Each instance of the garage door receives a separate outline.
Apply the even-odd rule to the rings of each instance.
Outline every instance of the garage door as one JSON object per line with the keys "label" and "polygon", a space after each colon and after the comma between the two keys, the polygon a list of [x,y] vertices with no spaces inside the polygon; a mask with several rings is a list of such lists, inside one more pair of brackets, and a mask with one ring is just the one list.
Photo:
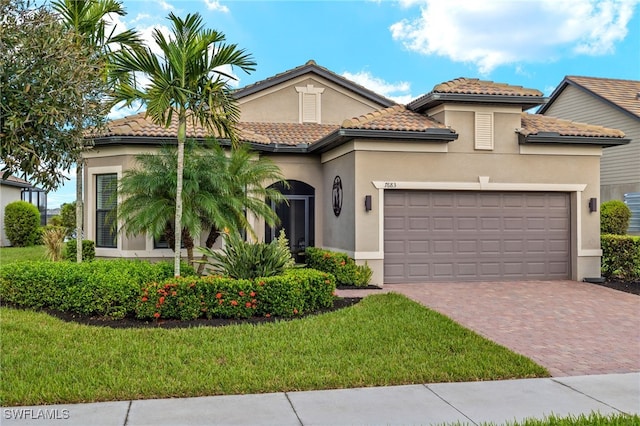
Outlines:
{"label": "garage door", "polygon": [[384,268],[385,283],[444,281],[475,281],[525,279],[567,279],[570,275],[570,207],[569,193],[519,193],[448,191],[413,191],[385,190],[384,249],[385,253]]}

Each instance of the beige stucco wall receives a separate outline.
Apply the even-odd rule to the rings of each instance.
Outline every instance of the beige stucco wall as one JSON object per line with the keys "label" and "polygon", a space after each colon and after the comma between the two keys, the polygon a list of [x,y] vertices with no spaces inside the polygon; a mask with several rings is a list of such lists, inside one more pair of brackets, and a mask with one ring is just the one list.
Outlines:
{"label": "beige stucco wall", "polygon": [[358,116],[377,110],[380,106],[351,92],[347,91],[331,82],[318,76],[303,76],[266,90],[240,99],[238,102],[241,107],[241,121],[248,122],[266,122],[299,123],[299,97],[295,87],[305,87],[309,85],[324,89],[321,95],[321,124],[340,124],[347,118]]}
{"label": "beige stucco wall", "polygon": [[[323,178],[325,184],[321,202],[323,215],[325,216],[325,224],[323,232],[324,238],[324,248],[352,252],[356,249],[355,237],[356,211],[356,199],[355,192],[356,178],[355,153],[351,152],[328,161],[323,164],[324,173]],[[332,196],[334,180],[338,175],[342,183],[343,193],[343,199],[341,211],[339,216],[334,215]]]}

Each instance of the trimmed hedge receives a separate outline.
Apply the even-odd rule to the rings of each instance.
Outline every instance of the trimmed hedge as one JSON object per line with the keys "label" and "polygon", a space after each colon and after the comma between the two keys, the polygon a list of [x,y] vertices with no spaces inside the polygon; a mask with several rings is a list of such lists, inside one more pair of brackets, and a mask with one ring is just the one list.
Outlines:
{"label": "trimmed hedge", "polygon": [[605,234],[601,236],[601,247],[603,252],[601,269],[602,275],[606,278],[617,278],[627,280],[640,278],[640,237],[621,235]]}
{"label": "trimmed hedge", "polygon": [[601,204],[600,209],[600,213],[601,225],[600,223],[601,234],[605,234],[626,235],[631,215],[631,211],[627,205],[623,201],[617,200],[610,200]]}
{"label": "trimmed hedge", "polygon": [[[94,241],[90,240],[82,240],[82,259],[86,261],[90,261],[95,259],[95,245]],[[63,257],[65,260],[74,261],[74,263],[77,259],[76,252],[77,254],[77,242],[75,238],[66,242]]]}
{"label": "trimmed hedge", "polygon": [[[28,261],[12,263],[0,268],[0,297],[3,301],[30,308],[48,308],[85,315],[97,315],[121,318],[135,311],[142,286],[151,280],[160,281],[173,275],[173,265],[167,262],[151,263],[140,261],[118,259],[120,260],[98,260],[86,263],[56,262],[38,262]],[[192,273],[194,269],[183,266]]]}
{"label": "trimmed hedge", "polygon": [[331,275],[311,269],[291,269],[281,275],[250,280],[229,278],[216,276],[171,278],[160,282],[154,282],[144,287],[136,307],[136,316],[141,319],[173,319],[190,320],[202,317],[211,318],[247,318],[258,315],[288,317],[332,306],[335,292],[335,280]]}
{"label": "trimmed hedge", "polygon": [[315,247],[307,247],[305,251],[307,267],[333,274],[338,285],[353,286],[363,287],[368,285],[371,278],[372,272],[368,265],[357,265],[353,259],[343,253],[326,250]]}

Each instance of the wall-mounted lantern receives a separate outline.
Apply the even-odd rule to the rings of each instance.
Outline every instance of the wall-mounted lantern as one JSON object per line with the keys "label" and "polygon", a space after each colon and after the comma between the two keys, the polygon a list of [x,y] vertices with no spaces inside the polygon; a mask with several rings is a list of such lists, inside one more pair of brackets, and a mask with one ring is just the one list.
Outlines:
{"label": "wall-mounted lantern", "polygon": [[368,212],[372,210],[372,196],[370,195],[366,195],[364,201],[365,206],[365,210]]}
{"label": "wall-mounted lantern", "polygon": [[590,198],[589,201],[589,211],[592,213],[597,211],[597,198]]}

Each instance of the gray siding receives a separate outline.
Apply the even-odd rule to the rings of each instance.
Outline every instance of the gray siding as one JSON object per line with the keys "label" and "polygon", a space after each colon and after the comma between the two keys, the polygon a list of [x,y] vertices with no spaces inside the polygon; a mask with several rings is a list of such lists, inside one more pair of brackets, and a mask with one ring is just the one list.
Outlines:
{"label": "gray siding", "polygon": [[[631,141],[628,145],[607,148],[603,150],[603,156],[601,162],[601,185],[604,191],[608,186],[624,185],[629,190],[637,186],[640,192],[640,120],[635,120],[629,116],[581,90],[571,86],[567,86],[545,113],[545,115],[622,130]],[[622,199],[622,194],[613,198]]]}

